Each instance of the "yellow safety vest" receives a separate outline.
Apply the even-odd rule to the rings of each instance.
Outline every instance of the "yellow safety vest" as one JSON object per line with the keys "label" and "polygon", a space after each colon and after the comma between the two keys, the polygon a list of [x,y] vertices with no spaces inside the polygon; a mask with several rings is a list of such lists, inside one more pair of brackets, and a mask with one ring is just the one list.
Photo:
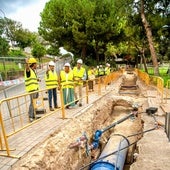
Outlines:
{"label": "yellow safety vest", "polygon": [[88,69],[88,79],[90,80],[95,79],[95,71],[90,69],[89,71]]}
{"label": "yellow safety vest", "polygon": [[109,75],[110,73],[110,67],[106,67],[105,70],[106,75]]}
{"label": "yellow safety vest", "polygon": [[54,71],[49,70],[48,73],[49,74],[45,74],[45,78],[46,88],[49,89],[57,88],[58,84],[58,77],[56,72]]}
{"label": "yellow safety vest", "polygon": [[66,73],[67,74],[65,71],[61,71],[60,73],[61,83],[62,88],[74,88],[73,73],[73,71],[70,71],[66,77]]}
{"label": "yellow safety vest", "polygon": [[37,77],[35,72],[31,69],[30,70],[30,77],[27,77],[26,73],[26,69],[24,73],[25,83],[26,91],[29,92],[35,91],[39,89],[39,87]]}
{"label": "yellow safety vest", "polygon": [[82,79],[85,72],[85,68],[81,67],[79,70],[76,66],[75,68],[74,66],[73,71],[75,83],[77,85],[83,85],[83,83]]}
{"label": "yellow safety vest", "polygon": [[95,71],[95,76],[98,77],[99,75],[99,71],[98,67]]}
{"label": "yellow safety vest", "polygon": [[105,69],[103,68],[99,68],[99,74],[100,76],[104,76],[105,74]]}

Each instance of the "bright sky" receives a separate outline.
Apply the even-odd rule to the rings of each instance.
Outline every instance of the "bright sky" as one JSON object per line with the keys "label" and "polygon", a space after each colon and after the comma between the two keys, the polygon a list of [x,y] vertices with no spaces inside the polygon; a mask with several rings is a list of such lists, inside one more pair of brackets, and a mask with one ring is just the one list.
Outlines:
{"label": "bright sky", "polygon": [[[23,28],[26,28],[33,32],[33,31],[37,32],[38,30],[39,23],[41,19],[40,16],[40,12],[42,12],[44,7],[45,7],[45,3],[49,1],[50,0],[0,0],[0,17],[4,17],[4,13],[6,17],[16,21],[18,21],[22,23]],[[3,14],[2,12],[3,10]]]}
{"label": "bright sky", "polygon": [[[0,0],[0,17],[5,17],[5,16],[10,19],[20,22],[21,22],[24,29],[27,29],[33,32],[37,32],[38,31],[39,23],[41,19],[40,14],[43,10],[45,6],[46,2],[51,1],[49,0]],[[61,46],[60,51],[63,54],[69,53],[62,47]]]}

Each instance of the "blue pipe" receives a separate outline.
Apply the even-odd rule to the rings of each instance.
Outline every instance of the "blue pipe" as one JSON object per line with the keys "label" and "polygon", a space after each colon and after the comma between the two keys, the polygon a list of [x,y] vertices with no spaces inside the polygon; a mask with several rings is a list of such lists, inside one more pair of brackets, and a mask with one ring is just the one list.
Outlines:
{"label": "blue pipe", "polygon": [[98,148],[101,136],[102,136],[102,134],[112,128],[128,119],[133,116],[134,116],[134,112],[132,112],[132,113],[126,116],[110,125],[101,130],[96,130],[96,131],[93,137],[93,141],[89,149],[94,149]]}
{"label": "blue pipe", "polygon": [[92,167],[91,166],[90,170],[119,170],[119,169],[115,167],[115,165],[108,162],[101,161],[99,162],[94,163]]}
{"label": "blue pipe", "polygon": [[[124,164],[126,159],[127,149],[128,151],[129,141],[127,139],[123,139],[122,141],[122,137],[118,136],[112,136],[109,140],[101,154],[98,161],[92,164],[89,170],[123,170]],[[115,154],[113,154],[107,157],[106,156],[115,151],[119,151]],[[117,143],[115,146],[115,141],[119,141],[119,145],[117,147]],[[124,148],[126,149],[123,149]],[[124,150],[121,150],[122,149]]]}

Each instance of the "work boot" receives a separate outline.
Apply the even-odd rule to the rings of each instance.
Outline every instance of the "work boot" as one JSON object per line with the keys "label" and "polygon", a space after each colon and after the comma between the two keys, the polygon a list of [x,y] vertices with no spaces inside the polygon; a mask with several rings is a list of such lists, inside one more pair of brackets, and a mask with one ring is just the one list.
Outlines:
{"label": "work boot", "polygon": [[53,108],[58,109],[61,107],[56,106]]}
{"label": "work boot", "polygon": [[78,100],[74,102],[76,103],[74,104],[76,104],[80,101]]}
{"label": "work boot", "polygon": [[70,106],[66,106],[66,109],[70,109]]}
{"label": "work boot", "polygon": [[50,111],[54,111],[55,110],[51,107],[50,106]]}
{"label": "work boot", "polygon": [[32,122],[36,119],[33,118],[29,118],[30,122]]}

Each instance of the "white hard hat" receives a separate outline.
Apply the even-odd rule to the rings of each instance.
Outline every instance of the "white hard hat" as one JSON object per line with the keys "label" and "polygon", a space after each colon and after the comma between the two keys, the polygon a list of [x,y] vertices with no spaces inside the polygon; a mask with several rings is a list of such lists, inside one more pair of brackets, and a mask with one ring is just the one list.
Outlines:
{"label": "white hard hat", "polygon": [[49,64],[49,66],[55,66],[55,63],[52,61],[50,61]]}
{"label": "white hard hat", "polygon": [[65,66],[70,67],[70,64],[69,63],[65,63],[64,67],[67,67]]}
{"label": "white hard hat", "polygon": [[83,63],[82,59],[78,59],[77,62],[77,63],[82,64],[83,64]]}

